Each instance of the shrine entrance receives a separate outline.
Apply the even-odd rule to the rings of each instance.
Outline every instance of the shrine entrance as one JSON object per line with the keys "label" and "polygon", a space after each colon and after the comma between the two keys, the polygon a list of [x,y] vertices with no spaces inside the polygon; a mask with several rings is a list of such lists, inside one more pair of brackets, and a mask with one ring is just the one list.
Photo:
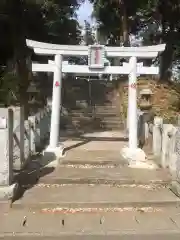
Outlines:
{"label": "shrine entrance", "polygon": [[[144,152],[138,148],[137,133],[137,75],[155,75],[159,74],[159,68],[156,66],[151,65],[151,66],[138,65],[138,59],[152,59],[157,57],[159,52],[165,51],[165,44],[155,46],[135,47],[109,47],[95,44],[90,46],[70,45],[58,45],[38,42],[30,40],[27,40],[27,46],[33,49],[36,54],[42,55],[55,56],[54,61],[50,61],[46,64],[32,63],[32,71],[37,72],[50,72],[54,73],[52,97],[52,109],[51,120],[50,139],[48,148],[45,150],[48,152],[53,152],[58,155],[63,152],[63,146],[59,142],[60,113],[62,105],[61,91],[62,85],[63,73],[75,74],[77,76],[92,75],[96,76],[103,75],[128,75],[128,111],[129,141],[129,146],[124,148],[121,150],[123,157],[134,163],[138,162],[140,153]],[[64,56],[88,56],[88,65],[76,65],[70,64],[66,61],[62,61]],[[121,57],[126,59],[127,63],[120,66],[111,66],[110,62],[108,58],[117,58]]]}

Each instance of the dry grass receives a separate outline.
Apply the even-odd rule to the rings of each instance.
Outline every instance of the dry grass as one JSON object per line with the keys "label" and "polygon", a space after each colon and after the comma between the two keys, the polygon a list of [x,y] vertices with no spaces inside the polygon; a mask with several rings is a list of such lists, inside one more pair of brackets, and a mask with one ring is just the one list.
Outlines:
{"label": "dry grass", "polygon": [[[174,123],[177,121],[177,117],[180,113],[180,84],[170,82],[168,83],[161,83],[157,80],[156,80],[149,78],[139,78],[138,81],[138,103],[139,101],[139,93],[142,89],[147,88],[151,89],[153,93],[152,101],[153,105],[153,110],[156,115],[159,116],[163,117],[165,123]],[[119,91],[121,98],[121,104],[122,102],[121,110],[122,114],[126,115],[128,100],[128,91],[127,86],[126,88],[127,82],[125,81],[120,81],[119,87]]]}

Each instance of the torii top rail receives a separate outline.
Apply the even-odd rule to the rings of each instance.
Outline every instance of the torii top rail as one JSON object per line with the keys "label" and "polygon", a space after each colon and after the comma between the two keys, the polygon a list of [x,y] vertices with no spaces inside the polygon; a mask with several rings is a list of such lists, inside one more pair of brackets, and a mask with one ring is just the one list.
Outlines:
{"label": "torii top rail", "polygon": [[[31,40],[27,40],[26,42],[28,47],[32,48],[36,54],[43,55],[54,55],[75,56],[87,56],[88,54],[89,48],[88,46],[74,45],[59,45],[47,43],[44,43]],[[104,46],[107,57],[134,57],[151,59],[158,56],[158,52],[163,52],[165,48],[165,44],[161,44],[159,45],[152,46],[134,47],[114,47]]]}

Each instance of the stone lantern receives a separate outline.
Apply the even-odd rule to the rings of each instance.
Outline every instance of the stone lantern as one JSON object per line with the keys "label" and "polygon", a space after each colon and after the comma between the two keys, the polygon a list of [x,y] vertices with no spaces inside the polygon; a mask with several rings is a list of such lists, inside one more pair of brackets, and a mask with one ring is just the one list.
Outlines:
{"label": "stone lantern", "polygon": [[30,82],[30,84],[27,90],[27,92],[29,95],[29,103],[35,103],[37,99],[37,94],[38,96],[39,90],[38,91],[37,86],[35,82]]}
{"label": "stone lantern", "polygon": [[152,111],[152,98],[153,94],[151,90],[149,89],[142,89],[140,93],[140,99],[139,103],[140,113],[138,119],[138,131],[139,147],[141,148],[146,144],[148,143],[148,137],[150,128],[150,124],[152,123],[154,118],[154,114]]}
{"label": "stone lantern", "polygon": [[149,89],[143,89],[142,91],[141,89],[140,96],[140,101],[139,106],[141,110],[141,111],[145,112],[143,111],[149,111],[152,107],[152,96],[153,94],[151,90]]}
{"label": "stone lantern", "polygon": [[32,114],[39,108],[40,102],[38,100],[39,96],[39,92],[40,92],[37,88],[37,84],[34,82],[30,82],[30,84],[27,90],[28,97],[29,111],[31,112],[28,112]]}

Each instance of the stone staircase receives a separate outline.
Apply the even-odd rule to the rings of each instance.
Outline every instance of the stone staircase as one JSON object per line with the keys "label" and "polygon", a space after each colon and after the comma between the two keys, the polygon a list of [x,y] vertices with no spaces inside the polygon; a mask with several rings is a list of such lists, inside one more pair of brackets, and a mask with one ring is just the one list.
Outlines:
{"label": "stone staircase", "polygon": [[[171,179],[168,171],[158,168],[153,170],[132,168],[128,167],[127,162],[120,157],[118,146],[120,142],[113,142],[109,143],[101,141],[100,144],[101,148],[97,148],[97,144],[95,141],[93,149],[90,144],[78,149],[74,148],[66,152],[65,156],[60,160],[59,164],[53,162],[47,166],[41,165],[39,160],[35,161],[30,167],[19,176],[18,180],[20,186],[19,192],[10,209],[5,208],[5,203],[1,204],[1,216],[0,235],[5,235],[4,239],[12,240],[11,236],[19,238],[30,239],[74,239],[78,238],[89,239],[109,238],[116,239],[149,239],[168,239],[179,239],[180,235],[180,219],[178,214],[180,214],[180,199],[170,191],[169,186]],[[114,149],[110,149],[110,144],[117,145]]]}
{"label": "stone staircase", "polygon": [[110,105],[104,105],[106,106],[101,105],[97,105],[92,108],[91,107],[86,109],[71,110],[71,111],[68,115],[66,127],[67,130],[77,129],[78,131],[83,130],[89,132],[96,131],[100,131],[105,130],[103,131],[114,130],[119,130],[123,129],[123,125],[122,120],[116,106]]}
{"label": "stone staircase", "polygon": [[120,115],[120,109],[118,109],[117,105],[113,104],[115,105],[96,106],[95,107],[95,117],[101,119],[103,125],[105,130],[119,130],[123,129],[124,126],[123,125],[122,119]]}
{"label": "stone staircase", "polygon": [[120,112],[120,98],[117,92],[114,82],[107,82],[106,84],[102,84],[98,81],[91,82],[91,96],[89,96],[89,92],[87,88],[90,85],[87,85],[87,81],[83,82],[75,82],[77,83],[72,82],[68,89],[71,85],[72,94],[66,94],[63,100],[64,105],[68,113],[64,121],[66,130],[74,130],[82,132],[82,131],[87,132],[107,130],[119,130],[123,128],[122,119]]}

